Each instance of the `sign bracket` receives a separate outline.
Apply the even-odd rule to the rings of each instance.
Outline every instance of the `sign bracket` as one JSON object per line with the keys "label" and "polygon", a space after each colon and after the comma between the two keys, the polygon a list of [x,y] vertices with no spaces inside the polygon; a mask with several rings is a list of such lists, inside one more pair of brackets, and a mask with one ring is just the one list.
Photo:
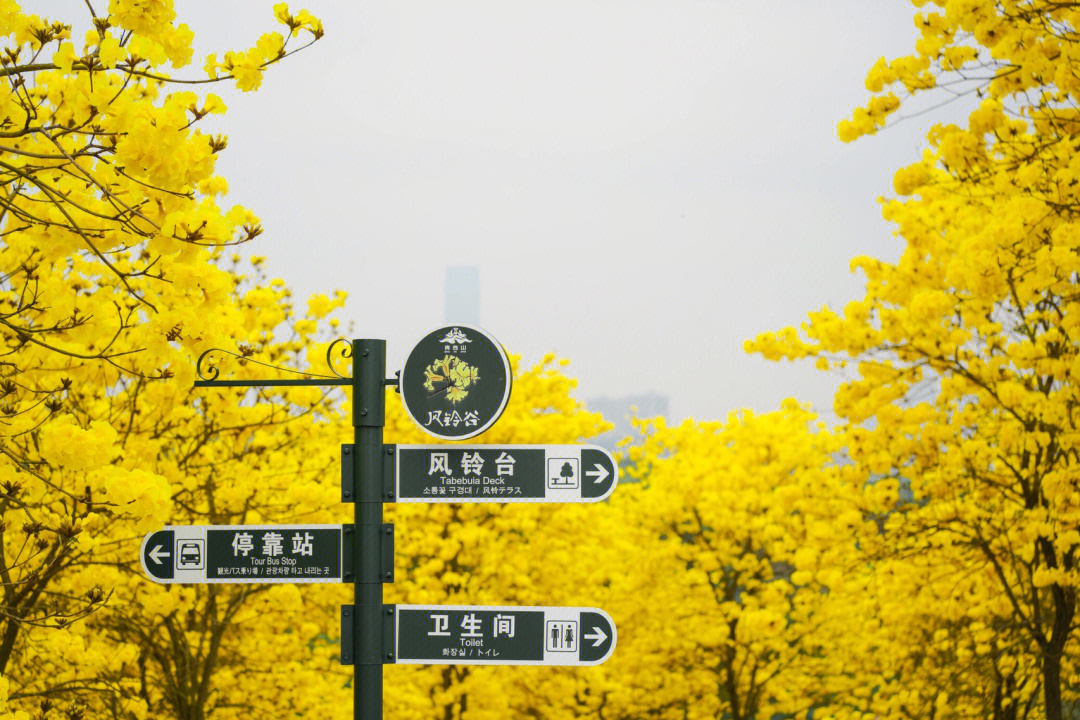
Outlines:
{"label": "sign bracket", "polygon": [[[341,605],[340,665],[379,665],[396,663],[395,649],[396,645],[395,631],[396,605],[360,605]],[[381,627],[381,636],[377,647],[361,648],[359,660],[352,655],[350,648],[354,648],[358,623],[371,623],[370,627]]]}
{"label": "sign bracket", "polygon": [[395,487],[396,473],[394,457],[397,445],[387,444],[383,445],[384,455],[382,466],[382,475],[381,488],[375,483],[366,483],[363,488],[364,493],[363,497],[358,494],[354,464],[359,453],[358,447],[353,444],[342,444],[341,449],[341,499],[342,503],[371,502],[391,503],[396,502]]}
{"label": "sign bracket", "polygon": [[341,444],[341,477],[342,503],[351,503],[356,501],[356,495],[354,463],[354,459],[356,455],[356,449],[354,445],[350,444]]}
{"label": "sign bracket", "polygon": [[380,557],[380,562],[378,570],[381,583],[390,583],[394,582],[394,525],[391,523],[385,523],[374,527],[379,535]]}
{"label": "sign bracket", "polygon": [[355,605],[341,605],[340,630],[340,664],[345,665],[355,665],[356,661],[352,654],[352,650],[355,646]]}
{"label": "sign bracket", "polygon": [[396,645],[396,625],[397,605],[388,604],[383,606],[383,649],[382,660],[383,664],[396,664],[397,658],[395,653]]}
{"label": "sign bracket", "polygon": [[342,581],[349,583],[355,582],[354,569],[356,566],[354,555],[355,542],[354,538],[355,528],[354,523],[342,524],[343,535],[341,563],[342,561]]}
{"label": "sign bracket", "polygon": [[396,461],[395,454],[397,446],[393,444],[386,444],[384,448],[383,479],[382,477],[383,489],[383,502],[388,503],[396,502],[395,488],[396,474]]}

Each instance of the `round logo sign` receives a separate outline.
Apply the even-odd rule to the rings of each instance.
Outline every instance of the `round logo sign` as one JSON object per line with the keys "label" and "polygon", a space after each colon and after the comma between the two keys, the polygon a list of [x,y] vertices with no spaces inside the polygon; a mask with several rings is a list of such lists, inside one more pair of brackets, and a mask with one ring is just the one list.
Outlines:
{"label": "round logo sign", "polygon": [[478,328],[466,325],[456,325],[436,329],[419,341],[409,355],[401,374],[399,386],[406,411],[423,430],[437,437],[456,440],[474,437],[493,425],[505,409],[511,391],[512,375],[509,361],[501,345],[492,337]]}

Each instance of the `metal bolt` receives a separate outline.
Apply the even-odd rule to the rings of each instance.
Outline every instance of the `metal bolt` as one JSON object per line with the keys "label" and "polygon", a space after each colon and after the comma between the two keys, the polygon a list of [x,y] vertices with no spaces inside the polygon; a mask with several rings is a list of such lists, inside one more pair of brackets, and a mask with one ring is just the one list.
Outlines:
{"label": "metal bolt", "polygon": [[393,573],[391,572],[387,572],[385,575],[386,579],[390,580],[391,579],[393,578]]}
{"label": "metal bolt", "polygon": [[387,659],[393,659],[394,655],[392,652],[388,652],[386,655]]}
{"label": "metal bolt", "polygon": [[352,534],[353,531],[353,527],[349,526],[345,527],[344,531],[345,535]]}
{"label": "metal bolt", "polygon": [[347,498],[351,497],[351,492],[347,490],[343,492],[343,496]]}
{"label": "metal bolt", "polygon": [[392,499],[395,497],[395,493],[393,491],[389,491],[388,493],[387,491],[387,498]]}
{"label": "metal bolt", "polygon": [[393,448],[388,448],[387,447],[386,452],[388,455],[393,455],[394,451]]}
{"label": "metal bolt", "polygon": [[365,416],[369,413],[368,412],[367,408],[363,408],[360,412],[361,416]]}
{"label": "metal bolt", "polygon": [[370,356],[369,355],[369,350],[366,349],[362,351],[361,355],[364,357]]}
{"label": "metal bolt", "polygon": [[393,609],[388,608],[386,609],[386,613],[388,616],[392,616],[394,612]]}
{"label": "metal bolt", "polygon": [[344,661],[348,661],[350,660],[350,656],[346,654],[347,655],[343,655],[342,657]]}
{"label": "metal bolt", "polygon": [[348,609],[344,609],[343,611],[343,615],[345,616],[349,616],[351,611]]}
{"label": "metal bolt", "polygon": [[343,454],[348,455],[351,453],[351,447],[347,446],[343,448]]}
{"label": "metal bolt", "polygon": [[387,527],[385,531],[385,534],[388,535],[392,535],[393,531],[393,528],[391,527]]}

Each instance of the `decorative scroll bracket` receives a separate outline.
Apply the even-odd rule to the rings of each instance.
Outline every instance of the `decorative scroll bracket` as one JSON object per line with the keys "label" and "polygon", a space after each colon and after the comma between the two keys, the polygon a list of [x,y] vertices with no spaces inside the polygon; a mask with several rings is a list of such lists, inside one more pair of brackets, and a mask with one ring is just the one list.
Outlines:
{"label": "decorative scroll bracket", "polygon": [[[285,387],[308,386],[332,386],[353,385],[353,378],[340,375],[334,368],[330,358],[337,343],[344,343],[341,354],[343,358],[351,358],[351,345],[348,341],[339,338],[330,345],[327,351],[327,364],[337,377],[317,375],[313,373],[277,367],[222,349],[212,348],[202,353],[197,362],[196,371],[200,379],[194,382],[195,388],[220,387]],[[220,352],[237,358],[245,362],[249,362],[279,371],[309,376],[303,378],[289,379],[218,380],[219,369],[208,361],[205,372],[202,363],[213,352]],[[398,385],[396,377],[384,381],[385,386]]]}

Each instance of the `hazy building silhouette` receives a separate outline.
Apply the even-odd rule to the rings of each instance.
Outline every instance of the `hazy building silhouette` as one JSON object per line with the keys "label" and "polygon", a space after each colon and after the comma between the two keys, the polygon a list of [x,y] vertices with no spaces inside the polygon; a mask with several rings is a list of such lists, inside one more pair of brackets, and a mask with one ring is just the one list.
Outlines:
{"label": "hazy building silhouette", "polygon": [[444,294],[445,321],[450,324],[455,323],[480,326],[480,302],[479,269],[477,265],[467,266],[448,266],[446,270]]}
{"label": "hazy building silhouette", "polygon": [[[669,396],[654,393],[614,397],[598,397],[586,400],[587,409],[602,413],[606,419],[615,425],[615,429],[587,441],[613,450],[617,442],[626,436],[639,437],[631,422],[632,417],[648,418],[658,416],[667,416],[669,412]],[[444,305],[445,321],[449,324],[481,325],[479,267],[475,265],[446,266],[444,294]]]}

